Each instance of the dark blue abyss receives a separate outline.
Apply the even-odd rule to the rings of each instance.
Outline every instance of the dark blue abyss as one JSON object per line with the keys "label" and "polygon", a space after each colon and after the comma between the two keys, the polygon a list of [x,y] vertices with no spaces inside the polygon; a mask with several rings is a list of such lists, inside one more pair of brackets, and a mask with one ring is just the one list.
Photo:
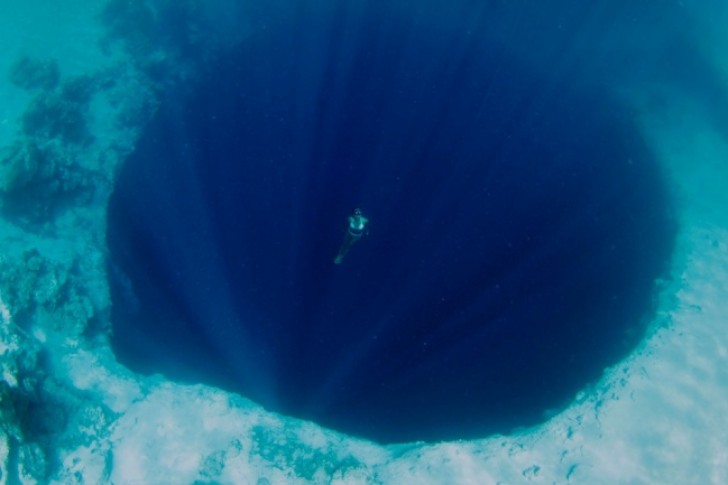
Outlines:
{"label": "dark blue abyss", "polygon": [[[256,31],[247,41],[210,64],[198,83],[167,92],[162,108],[122,169],[108,212],[109,269],[113,286],[113,347],[119,359],[134,371],[163,374],[178,381],[207,383],[240,393],[269,409],[382,443],[479,437],[539,423],[636,346],[654,309],[655,280],[665,275],[675,233],[661,172],[631,121],[631,114],[602,89],[580,77],[543,72],[476,35],[464,35],[462,29],[400,18],[396,12],[362,11],[353,17],[333,8],[327,15],[302,15]],[[332,262],[344,238],[348,217],[358,206],[370,220],[368,231],[338,266]]]}

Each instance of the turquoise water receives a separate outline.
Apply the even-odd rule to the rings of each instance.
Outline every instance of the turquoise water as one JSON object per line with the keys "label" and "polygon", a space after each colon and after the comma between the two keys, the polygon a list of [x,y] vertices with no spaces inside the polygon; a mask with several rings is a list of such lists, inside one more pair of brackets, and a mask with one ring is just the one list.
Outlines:
{"label": "turquoise water", "polygon": [[[0,7],[0,237],[0,481],[12,483],[485,483],[537,481],[587,483],[725,483],[726,370],[728,273],[726,180],[726,6],[719,2],[469,2],[210,2],[29,0]],[[368,231],[335,266],[349,216],[357,206],[370,218]]]}

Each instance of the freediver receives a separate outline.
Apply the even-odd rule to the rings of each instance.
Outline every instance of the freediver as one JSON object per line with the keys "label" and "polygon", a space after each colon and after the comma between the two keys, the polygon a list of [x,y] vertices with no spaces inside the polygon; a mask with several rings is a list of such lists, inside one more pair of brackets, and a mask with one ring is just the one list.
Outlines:
{"label": "freediver", "polygon": [[340,264],[347,253],[354,244],[360,240],[364,233],[368,219],[364,217],[360,209],[356,208],[353,213],[353,214],[348,217],[348,224],[344,239],[334,260],[334,264]]}

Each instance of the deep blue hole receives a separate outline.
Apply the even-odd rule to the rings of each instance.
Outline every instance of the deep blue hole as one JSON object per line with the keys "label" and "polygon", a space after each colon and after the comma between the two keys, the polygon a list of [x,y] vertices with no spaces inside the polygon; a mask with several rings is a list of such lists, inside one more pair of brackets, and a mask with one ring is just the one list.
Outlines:
{"label": "deep blue hole", "polygon": [[[362,12],[353,26],[337,10],[263,30],[213,64],[196,85],[171,92],[121,172],[109,209],[108,239],[113,290],[114,348],[121,361],[136,371],[161,373],[184,382],[205,382],[236,391],[270,409],[381,442],[469,438],[537,423],[635,347],[653,310],[654,281],[664,274],[675,232],[660,172],[625,110],[602,89],[525,66],[484,39],[463,36],[460,31]],[[370,219],[369,230],[338,265],[332,264],[355,206]]]}

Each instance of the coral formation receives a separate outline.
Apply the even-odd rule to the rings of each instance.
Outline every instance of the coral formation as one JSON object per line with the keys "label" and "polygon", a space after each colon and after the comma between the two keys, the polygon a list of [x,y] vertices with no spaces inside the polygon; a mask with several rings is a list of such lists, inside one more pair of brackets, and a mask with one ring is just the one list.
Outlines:
{"label": "coral formation", "polygon": [[60,71],[57,62],[53,60],[41,60],[33,59],[27,56],[21,56],[11,68],[9,75],[9,79],[11,83],[20,88],[28,90],[36,90],[34,89],[49,90],[55,88],[59,82],[60,78]]}

